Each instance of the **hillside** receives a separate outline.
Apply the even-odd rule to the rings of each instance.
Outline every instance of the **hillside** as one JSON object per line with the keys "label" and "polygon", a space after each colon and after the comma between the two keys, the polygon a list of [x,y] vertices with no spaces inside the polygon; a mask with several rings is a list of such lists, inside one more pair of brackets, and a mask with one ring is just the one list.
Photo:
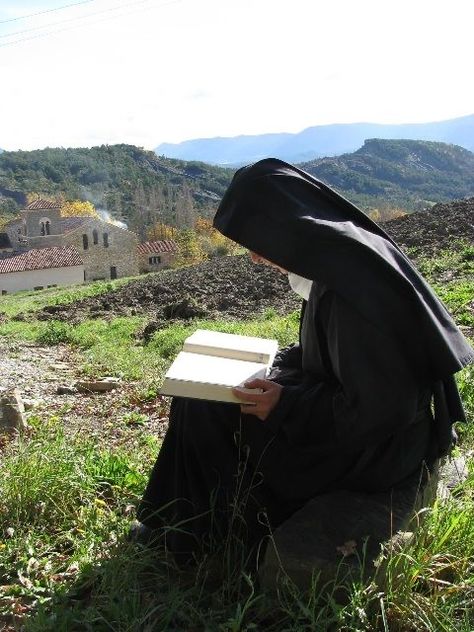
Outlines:
{"label": "hillside", "polygon": [[253,135],[224,138],[209,138],[188,140],[180,143],[162,143],[155,150],[157,154],[185,160],[199,160],[213,164],[230,165],[244,164],[256,161],[266,156],[274,156],[292,163],[311,160],[319,157],[332,156],[355,151],[369,138],[427,140],[459,145],[474,152],[474,115],[454,119],[431,123],[390,125],[367,123],[338,124],[313,126],[294,134],[288,133]]}
{"label": "hillside", "polygon": [[470,196],[474,195],[474,153],[458,146],[441,143],[407,140],[392,141],[379,139],[370,139],[356,152],[336,157],[320,159],[300,164],[302,168],[341,192],[364,208],[389,206],[412,210],[423,208],[432,203]]}
{"label": "hillside", "polygon": [[[153,152],[129,145],[116,145],[77,149],[47,149],[28,152],[5,152],[0,155],[0,215],[13,215],[25,202],[26,194],[34,192],[46,195],[62,193],[69,198],[87,199],[107,211],[144,237],[147,228],[158,220],[177,226],[191,225],[197,214],[211,217],[235,170],[205,164],[157,157]],[[355,153],[303,163],[302,167],[340,191],[366,211],[395,207],[411,210],[425,207],[430,203],[453,200],[474,194],[474,154],[462,148],[451,145],[418,141],[391,141],[372,139]]]}
{"label": "hillside", "polygon": [[24,199],[26,193],[37,192],[47,195],[63,193],[70,198],[88,199],[98,207],[108,210],[117,219],[126,220],[136,231],[158,219],[172,223],[186,223],[185,210],[194,207],[205,214],[206,210],[215,207],[230,179],[231,171],[198,163],[160,158],[153,153],[134,146],[122,145],[104,146],[74,149],[54,148],[33,151],[5,152],[0,155],[0,192],[4,197],[4,208],[13,213],[23,201],[19,201],[19,192]]}

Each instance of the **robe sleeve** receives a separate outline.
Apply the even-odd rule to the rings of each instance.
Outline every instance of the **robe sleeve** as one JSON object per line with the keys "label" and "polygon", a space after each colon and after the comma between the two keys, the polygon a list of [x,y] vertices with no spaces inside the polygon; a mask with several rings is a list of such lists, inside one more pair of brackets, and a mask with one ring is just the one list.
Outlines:
{"label": "robe sleeve", "polygon": [[300,443],[305,441],[336,442],[342,450],[353,451],[382,441],[411,423],[416,418],[420,387],[397,341],[380,330],[377,325],[368,321],[340,296],[328,290],[321,299],[310,329],[318,336],[322,354],[326,359],[325,379],[317,378],[305,372],[299,385],[284,386],[279,403],[266,420],[267,427],[273,431],[281,430],[287,435],[290,442]]}

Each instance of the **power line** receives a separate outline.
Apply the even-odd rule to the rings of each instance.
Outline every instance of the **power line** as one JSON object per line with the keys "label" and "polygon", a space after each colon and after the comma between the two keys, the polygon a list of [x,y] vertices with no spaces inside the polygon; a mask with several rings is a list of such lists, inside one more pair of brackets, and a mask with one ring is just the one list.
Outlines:
{"label": "power line", "polygon": [[69,7],[83,4],[88,3],[95,1],[96,0],[81,0],[81,1],[73,3],[59,7],[39,12],[18,17],[0,21],[0,24],[8,23],[9,22],[16,21],[29,18],[48,13],[61,10]]}
{"label": "power line", "polygon": [[[85,26],[91,26],[95,24],[115,18],[134,14],[138,11],[130,11],[130,12],[112,16],[108,16],[101,19],[83,24],[74,25],[60,29],[55,30],[12,41],[13,42],[7,42],[0,44],[0,48],[13,45],[27,41],[52,35],[76,28],[79,28]],[[102,13],[108,12],[130,6],[135,6],[151,0],[140,0],[137,2],[129,3],[118,6],[120,7],[115,7],[83,16],[85,18]],[[142,7],[142,9],[147,9],[160,8],[165,6],[182,2],[182,0],[171,0],[155,7],[151,6],[147,7]],[[53,24],[59,24],[68,22],[72,20],[66,20],[59,22]]]}
{"label": "power line", "polygon": [[[152,0],[140,0],[136,2],[127,3],[113,7],[75,17],[30,28],[18,31],[2,34],[0,34],[0,38],[7,38],[35,31],[41,30],[79,20],[86,19],[90,17],[118,10],[125,7],[132,6],[150,1]],[[16,40],[8,43],[11,44],[29,39],[35,39],[33,38],[23,38],[20,40]],[[95,0],[86,0],[90,2]]]}

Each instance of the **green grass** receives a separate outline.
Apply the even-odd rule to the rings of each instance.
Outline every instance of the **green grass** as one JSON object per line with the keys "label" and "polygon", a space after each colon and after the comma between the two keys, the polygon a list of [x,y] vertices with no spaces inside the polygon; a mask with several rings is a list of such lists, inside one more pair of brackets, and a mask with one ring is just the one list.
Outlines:
{"label": "green grass", "polygon": [[[113,422],[127,429],[129,439],[118,445],[102,445],[86,433],[66,434],[68,407],[54,416],[33,414],[29,420],[31,429],[24,438],[5,442],[0,465],[0,622],[30,631],[182,631],[232,632],[258,630],[278,631],[409,632],[471,632],[474,628],[474,471],[448,502],[439,502],[425,514],[425,519],[412,540],[388,561],[387,581],[383,588],[364,581],[334,587],[346,591],[346,604],[337,604],[331,591],[322,593],[316,586],[304,593],[283,579],[276,599],[264,598],[245,571],[238,555],[216,570],[216,558],[203,558],[194,573],[179,573],[163,550],[152,553],[126,542],[125,536],[158,449],[158,441],[148,432],[144,411],[132,407]],[[154,401],[164,371],[188,334],[199,328],[277,338],[281,346],[297,339],[298,313],[279,318],[271,309],[262,317],[244,322],[202,320],[160,328],[145,345],[140,335],[146,322],[141,316],[115,318],[111,321],[88,320],[76,326],[57,321],[17,321],[9,319],[22,311],[39,309],[45,305],[77,300],[85,292],[108,291],[102,283],[92,286],[1,297],[0,309],[10,317],[0,324],[0,336],[51,345],[65,343],[75,350],[76,360],[87,375],[115,374],[136,385],[135,400]],[[467,328],[474,327],[472,308],[472,260],[468,250],[424,260],[425,272],[458,321]],[[474,367],[467,367],[456,376],[471,424],[459,426],[460,452],[474,447]]]}
{"label": "green grass", "polygon": [[282,581],[277,598],[265,598],[237,562],[231,567],[220,567],[217,582],[209,575],[217,570],[213,559],[203,559],[194,573],[180,573],[161,550],[154,553],[129,544],[124,537],[130,521],[130,509],[140,496],[155,446],[145,440],[138,443],[133,453],[98,446],[83,436],[72,440],[64,434],[59,418],[36,420],[31,436],[26,440],[10,444],[3,456],[0,481],[1,508],[0,521],[0,615],[5,621],[22,620],[25,631],[118,630],[206,630],[218,632],[248,630],[367,631],[372,630],[450,632],[471,632],[474,624],[473,595],[474,526],[473,475],[448,502],[439,502],[428,512],[413,541],[389,559],[386,584],[383,589],[367,581],[335,586],[348,594],[346,604],[337,604],[329,593],[316,587],[304,594],[289,582]]}
{"label": "green grass", "polygon": [[73,303],[81,299],[102,294],[128,283],[133,280],[133,277],[126,278],[108,281],[98,281],[85,285],[70,286],[66,288],[62,287],[51,288],[35,291],[24,291],[12,294],[0,296],[0,312],[10,317],[22,313],[33,311],[37,311],[49,305],[64,305]]}

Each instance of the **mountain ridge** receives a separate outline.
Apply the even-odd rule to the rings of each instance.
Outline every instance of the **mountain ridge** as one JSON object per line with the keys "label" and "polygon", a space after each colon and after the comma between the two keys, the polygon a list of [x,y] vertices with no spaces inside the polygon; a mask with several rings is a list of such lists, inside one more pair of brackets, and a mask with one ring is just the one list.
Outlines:
{"label": "mountain ridge", "polygon": [[270,155],[292,163],[306,161],[321,157],[327,157],[355,151],[361,147],[367,138],[381,138],[389,140],[405,139],[443,142],[459,145],[474,152],[474,114],[462,117],[427,123],[392,124],[367,123],[363,122],[311,126],[297,133],[272,133],[257,135],[242,135],[234,137],[224,137],[192,139],[177,143],[162,143],[154,149],[158,155],[185,160],[196,160],[223,166],[237,166],[255,161]]}

